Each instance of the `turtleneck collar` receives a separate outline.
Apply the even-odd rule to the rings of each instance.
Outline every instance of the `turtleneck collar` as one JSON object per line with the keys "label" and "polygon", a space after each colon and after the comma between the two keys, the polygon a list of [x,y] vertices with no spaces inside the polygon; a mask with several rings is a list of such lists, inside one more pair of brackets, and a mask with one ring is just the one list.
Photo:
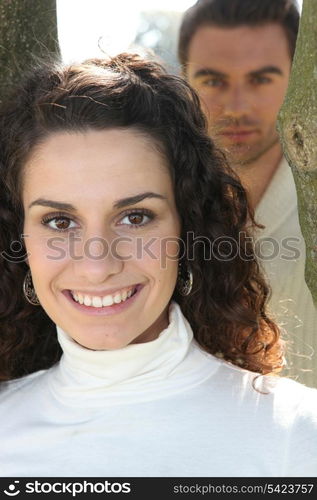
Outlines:
{"label": "turtleneck collar", "polygon": [[172,301],[169,310],[169,324],[154,341],[138,344],[131,344],[121,349],[108,351],[96,351],[90,350],[76,343],[70,336],[57,326],[58,339],[63,350],[63,354],[59,363],[51,369],[50,386],[57,398],[75,406],[103,406],[111,404],[136,402],[162,398],[174,393],[182,391],[202,382],[211,375],[219,365],[218,360],[201,349],[193,339],[193,333],[178,304]]}

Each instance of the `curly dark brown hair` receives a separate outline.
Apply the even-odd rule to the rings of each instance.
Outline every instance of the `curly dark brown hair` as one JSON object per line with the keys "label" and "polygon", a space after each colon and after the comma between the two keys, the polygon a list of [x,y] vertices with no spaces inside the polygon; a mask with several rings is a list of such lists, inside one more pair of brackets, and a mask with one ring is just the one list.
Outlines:
{"label": "curly dark brown hair", "polygon": [[[186,255],[193,272],[193,290],[186,298],[175,291],[173,297],[178,303],[192,327],[196,340],[207,351],[254,372],[265,373],[277,371],[282,365],[283,351],[278,328],[266,313],[266,303],[269,291],[258,266],[247,227],[254,225],[253,215],[249,209],[245,190],[207,134],[205,120],[196,94],[182,78],[167,73],[158,63],[130,54],[121,54],[106,60],[88,60],[80,64],[64,65],[58,62],[37,65],[0,109],[0,334],[0,380],[13,379],[51,366],[61,357],[61,350],[56,338],[56,327],[41,307],[35,307],[26,302],[22,292],[23,280],[28,269],[22,235],[24,217],[21,195],[23,187],[23,168],[34,147],[55,131],[84,131],[88,129],[127,128],[140,131],[157,143],[167,158],[174,187],[176,203],[182,226],[182,238],[185,242],[188,234],[208,240],[212,246],[211,258],[206,260],[203,246],[196,245],[193,259],[193,241],[186,244]],[[230,255],[230,245],[236,243],[237,251]]]}

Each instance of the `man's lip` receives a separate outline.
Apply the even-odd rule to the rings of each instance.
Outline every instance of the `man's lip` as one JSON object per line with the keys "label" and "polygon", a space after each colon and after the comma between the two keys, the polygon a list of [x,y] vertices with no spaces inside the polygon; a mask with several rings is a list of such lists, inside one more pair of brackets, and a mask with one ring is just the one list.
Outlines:
{"label": "man's lip", "polygon": [[221,135],[247,135],[251,134],[255,132],[255,130],[240,130],[237,129],[233,130],[224,130],[218,133]]}

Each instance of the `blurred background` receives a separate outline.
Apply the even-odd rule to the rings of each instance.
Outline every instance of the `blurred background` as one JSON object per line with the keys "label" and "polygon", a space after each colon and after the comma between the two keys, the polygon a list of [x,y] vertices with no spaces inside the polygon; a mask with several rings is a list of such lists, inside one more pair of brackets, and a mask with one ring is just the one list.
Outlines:
{"label": "blurred background", "polygon": [[[102,57],[106,54],[112,55],[137,46],[140,53],[145,49],[152,49],[172,73],[179,73],[179,66],[177,60],[177,36],[180,22],[184,11],[194,4],[196,0],[57,0],[58,32],[63,60],[69,62],[79,60],[88,57]],[[297,0],[300,9],[303,0]]]}

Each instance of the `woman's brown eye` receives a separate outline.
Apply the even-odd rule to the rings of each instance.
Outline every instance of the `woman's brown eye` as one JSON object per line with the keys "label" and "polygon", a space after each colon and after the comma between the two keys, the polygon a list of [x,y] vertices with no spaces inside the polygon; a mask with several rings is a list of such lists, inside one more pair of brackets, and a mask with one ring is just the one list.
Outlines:
{"label": "woman's brown eye", "polygon": [[48,227],[51,230],[63,232],[64,231],[69,231],[67,230],[78,228],[78,224],[70,218],[66,216],[60,216],[56,215],[54,216],[49,216],[43,217],[42,221],[41,221],[43,225]]}
{"label": "woman's brown eye", "polygon": [[65,230],[68,229],[69,225],[69,220],[67,219],[56,219],[56,220],[55,224],[57,229],[61,230]]}
{"label": "woman's brown eye", "polygon": [[127,217],[129,217],[129,220],[132,224],[137,225],[142,224],[143,220],[143,214],[131,214]]}
{"label": "woman's brown eye", "polygon": [[142,211],[138,212],[132,212],[127,214],[119,221],[119,225],[123,225],[132,228],[136,228],[145,226],[147,223],[154,219],[153,215],[149,213],[149,215]]}

